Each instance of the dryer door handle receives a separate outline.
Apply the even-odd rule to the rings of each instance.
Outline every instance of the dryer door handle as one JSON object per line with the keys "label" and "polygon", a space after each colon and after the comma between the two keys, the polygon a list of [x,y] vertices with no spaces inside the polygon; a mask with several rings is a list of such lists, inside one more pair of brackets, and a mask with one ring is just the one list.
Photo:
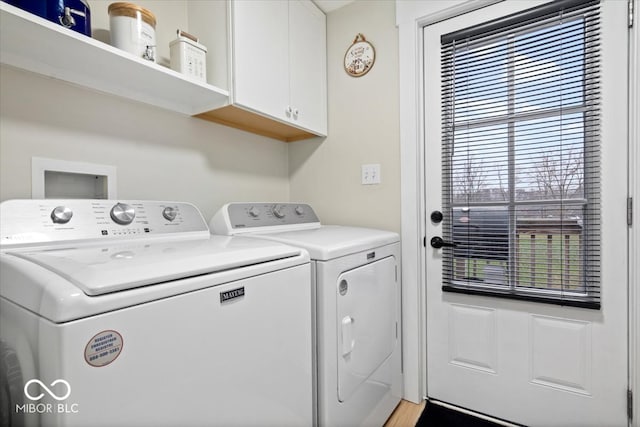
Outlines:
{"label": "dryer door handle", "polygon": [[342,356],[345,357],[350,354],[353,350],[355,346],[355,341],[353,338],[353,327],[354,319],[350,316],[346,316],[341,320],[342,336]]}

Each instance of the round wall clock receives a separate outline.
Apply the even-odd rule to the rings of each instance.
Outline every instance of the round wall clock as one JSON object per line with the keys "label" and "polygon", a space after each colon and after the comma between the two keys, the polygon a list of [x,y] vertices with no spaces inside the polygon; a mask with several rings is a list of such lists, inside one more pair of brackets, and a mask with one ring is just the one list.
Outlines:
{"label": "round wall clock", "polygon": [[375,49],[365,38],[361,33],[358,33],[352,44],[346,51],[344,59],[344,66],[345,70],[350,76],[357,77],[365,75],[373,67],[375,60]]}

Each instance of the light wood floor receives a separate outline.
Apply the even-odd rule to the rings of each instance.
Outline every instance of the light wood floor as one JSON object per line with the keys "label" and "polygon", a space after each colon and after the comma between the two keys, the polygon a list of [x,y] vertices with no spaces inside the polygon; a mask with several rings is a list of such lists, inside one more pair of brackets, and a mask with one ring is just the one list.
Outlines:
{"label": "light wood floor", "polygon": [[414,427],[422,412],[425,406],[426,401],[424,401],[420,404],[415,404],[406,400],[402,400],[385,424],[384,427]]}

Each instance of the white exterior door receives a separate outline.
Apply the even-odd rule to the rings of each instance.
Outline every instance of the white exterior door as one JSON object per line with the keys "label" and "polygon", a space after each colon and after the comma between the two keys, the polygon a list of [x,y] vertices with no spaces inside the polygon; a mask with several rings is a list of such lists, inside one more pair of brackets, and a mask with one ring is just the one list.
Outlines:
{"label": "white exterior door", "polygon": [[531,426],[628,426],[627,411],[628,366],[627,361],[627,226],[626,222],[627,142],[626,79],[627,59],[627,1],[601,2],[601,43],[602,49],[601,86],[601,212],[601,309],[570,307],[552,304],[446,292],[442,290],[442,250],[429,247],[429,239],[442,235],[442,223],[429,222],[428,213],[442,209],[440,36],[539,5],[544,2],[514,1],[500,3],[426,27],[424,31],[425,209],[427,213],[426,242],[427,397],[502,419]]}

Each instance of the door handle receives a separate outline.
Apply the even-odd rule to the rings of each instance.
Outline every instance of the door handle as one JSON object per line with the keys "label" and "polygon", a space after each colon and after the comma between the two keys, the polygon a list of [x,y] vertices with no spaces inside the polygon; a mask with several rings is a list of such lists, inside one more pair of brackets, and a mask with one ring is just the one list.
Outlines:
{"label": "door handle", "polygon": [[434,248],[438,249],[444,247],[455,247],[458,245],[456,244],[457,243],[444,241],[441,237],[437,236],[434,236],[430,241],[430,245]]}
{"label": "door handle", "polygon": [[355,346],[355,341],[353,337],[353,331],[352,331],[354,320],[351,316],[346,316],[341,320],[342,328],[342,356],[345,357],[349,355],[353,350]]}

